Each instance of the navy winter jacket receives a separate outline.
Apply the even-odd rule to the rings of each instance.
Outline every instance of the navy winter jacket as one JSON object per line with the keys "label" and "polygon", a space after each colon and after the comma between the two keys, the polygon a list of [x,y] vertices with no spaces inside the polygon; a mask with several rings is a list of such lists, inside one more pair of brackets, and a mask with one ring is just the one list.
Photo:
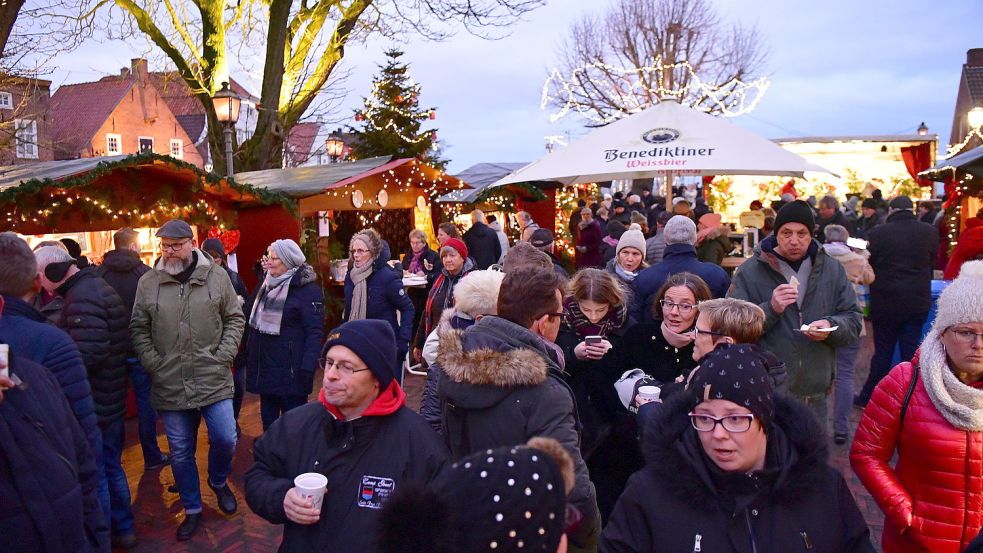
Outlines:
{"label": "navy winter jacket", "polygon": [[97,275],[103,278],[118,294],[123,301],[128,313],[132,312],[138,282],[141,276],[152,269],[144,263],[137,252],[127,249],[121,250],[115,249],[106,252],[102,263],[96,270]]}
{"label": "navy winter jacket", "polygon": [[83,553],[109,551],[109,528],[104,519],[97,495],[99,477],[92,451],[65,398],[59,391],[58,383],[47,369],[19,355],[16,349],[12,347],[10,371],[24,382],[26,386],[6,390],[0,406],[0,533],[3,539],[0,549],[8,553]]}
{"label": "navy winter jacket", "polygon": [[4,295],[4,305],[3,315],[0,319],[0,342],[8,344],[18,355],[47,368],[56,379],[91,447],[95,450],[101,435],[98,429],[93,398],[85,367],[75,342],[63,331],[48,322],[42,314],[26,302],[13,296]]}
{"label": "navy winter jacket", "polygon": [[[374,263],[374,268],[366,283],[367,293],[366,318],[387,321],[391,326],[397,338],[397,346],[400,353],[399,358],[403,358],[409,350],[409,344],[412,338],[414,307],[404,288],[401,276],[390,268],[385,257],[381,253]],[[349,273],[345,278],[344,289],[345,305],[343,322],[347,322],[350,316],[354,284]],[[397,321],[397,311],[400,317]]]}
{"label": "navy winter jacket", "polygon": [[730,285],[730,279],[725,271],[717,264],[698,261],[695,246],[687,244],[674,244],[666,246],[662,261],[642,271],[632,283],[633,300],[630,314],[637,322],[653,322],[652,304],[659,289],[671,275],[683,272],[689,272],[702,278],[708,286],[714,298],[724,298]]}
{"label": "navy winter jacket", "polygon": [[[307,395],[311,392],[314,374],[318,367],[317,360],[323,340],[324,297],[313,269],[306,262],[290,281],[279,335],[263,334],[247,324],[246,353],[246,389],[251,393],[277,395]],[[250,314],[255,300],[255,295],[247,306],[245,313]]]}

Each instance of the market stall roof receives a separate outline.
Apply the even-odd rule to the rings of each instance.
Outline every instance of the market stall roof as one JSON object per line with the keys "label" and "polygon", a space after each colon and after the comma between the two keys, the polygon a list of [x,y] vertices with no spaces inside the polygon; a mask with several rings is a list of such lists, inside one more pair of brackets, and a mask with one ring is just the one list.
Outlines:
{"label": "market stall roof", "polygon": [[946,159],[938,161],[936,165],[920,173],[917,176],[937,181],[942,181],[953,177],[953,172],[960,169],[977,177],[983,177],[983,145]]}
{"label": "market stall roof", "polygon": [[470,189],[456,190],[439,197],[436,201],[440,203],[473,203],[477,202],[482,192],[500,179],[523,167],[529,163],[501,163],[479,163],[454,176],[474,188]]}
{"label": "market stall roof", "polygon": [[49,179],[55,181],[85,173],[95,168],[101,163],[116,163],[130,156],[124,155],[114,156],[83,158],[71,160],[51,161],[10,166],[0,167],[0,192],[19,185],[34,179],[40,180]]}

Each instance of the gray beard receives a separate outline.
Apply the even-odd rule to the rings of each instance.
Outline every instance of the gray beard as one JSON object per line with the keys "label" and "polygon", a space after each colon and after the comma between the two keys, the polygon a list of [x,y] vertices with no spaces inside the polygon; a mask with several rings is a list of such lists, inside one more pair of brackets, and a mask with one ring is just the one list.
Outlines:
{"label": "gray beard", "polygon": [[161,265],[161,270],[170,275],[175,276],[187,269],[191,263],[191,258],[187,259],[176,259],[170,260],[162,259],[160,263]]}

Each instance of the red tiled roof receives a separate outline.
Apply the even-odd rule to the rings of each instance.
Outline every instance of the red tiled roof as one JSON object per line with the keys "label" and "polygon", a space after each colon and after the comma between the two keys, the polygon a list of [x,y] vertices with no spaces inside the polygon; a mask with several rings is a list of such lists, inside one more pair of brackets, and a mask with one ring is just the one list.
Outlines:
{"label": "red tiled roof", "polygon": [[133,86],[134,82],[130,77],[107,77],[95,82],[66,85],[59,87],[51,98],[51,118],[52,137],[57,159],[74,159],[91,144],[94,135]]}
{"label": "red tiled roof", "polygon": [[[186,132],[194,140],[198,140],[206,124],[206,119],[204,109],[200,102],[187,84],[175,70],[166,72],[150,72],[149,76],[152,83]],[[240,96],[257,104],[259,100],[232,78],[230,85],[233,91]]]}
{"label": "red tiled roof", "polygon": [[315,122],[302,122],[294,125],[289,132],[286,146],[288,155],[292,166],[298,166],[309,160],[312,154],[312,149],[321,125]]}

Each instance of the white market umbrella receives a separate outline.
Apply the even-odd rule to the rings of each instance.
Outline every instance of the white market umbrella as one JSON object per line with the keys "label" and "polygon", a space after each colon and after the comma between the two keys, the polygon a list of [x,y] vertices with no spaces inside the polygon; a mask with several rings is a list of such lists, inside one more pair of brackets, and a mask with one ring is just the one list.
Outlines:
{"label": "white market umbrella", "polygon": [[834,174],[771,142],[726,120],[681,105],[674,101],[663,101],[652,107],[595,130],[558,151],[553,152],[497,181],[492,186],[534,181],[557,181],[568,184],[665,176],[668,186],[674,175],[767,175],[802,177],[806,171]]}

